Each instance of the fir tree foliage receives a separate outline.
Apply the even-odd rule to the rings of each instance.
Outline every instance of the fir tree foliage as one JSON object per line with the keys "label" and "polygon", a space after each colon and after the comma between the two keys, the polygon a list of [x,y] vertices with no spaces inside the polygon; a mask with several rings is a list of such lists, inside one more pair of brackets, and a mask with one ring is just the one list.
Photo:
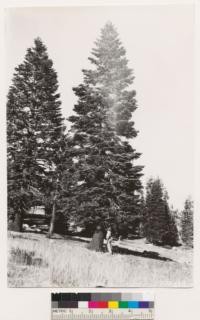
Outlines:
{"label": "fir tree foliage", "polygon": [[193,247],[193,202],[189,196],[188,200],[187,198],[184,205],[184,210],[182,211],[181,224],[181,228],[182,240],[185,245],[189,247]]}
{"label": "fir tree foliage", "polygon": [[46,188],[50,180],[54,185],[55,179],[55,170],[58,161],[57,154],[63,139],[64,128],[61,107],[60,96],[57,92],[58,86],[57,75],[53,67],[53,62],[48,56],[47,49],[41,40],[38,37],[34,42],[34,46],[27,50],[24,61],[15,70],[13,80],[8,93],[7,112],[7,130],[8,152],[8,212],[12,213],[13,220],[17,220],[16,229],[21,231],[22,227],[22,216],[35,201],[43,201]]}
{"label": "fir tree foliage", "polygon": [[111,22],[108,22],[101,31],[101,36],[95,43],[96,47],[92,51],[92,55],[89,59],[94,67],[94,69],[87,70],[83,70],[85,83],[99,91],[105,102],[108,107],[107,113],[110,119],[110,125],[112,124],[115,128],[118,135],[128,138],[136,137],[137,133],[136,129],[134,127],[134,122],[131,122],[132,114],[136,109],[135,90],[128,90],[129,86],[132,84],[134,79],[132,70],[128,66],[128,61],[126,57],[126,51],[122,45],[117,32]]}
{"label": "fir tree foliage", "polygon": [[146,191],[146,197],[144,213],[144,233],[147,240],[152,243],[158,245],[169,245],[173,246],[178,244],[178,231],[176,226],[175,219],[171,212],[169,208],[168,200],[168,196],[163,184],[159,178],[155,179],[151,179],[147,182]]}
{"label": "fir tree foliage", "polygon": [[133,220],[137,214],[139,205],[139,192],[142,187],[140,179],[141,175],[142,167],[134,165],[134,161],[141,155],[134,150],[127,139],[136,137],[137,133],[131,120],[132,114],[136,108],[135,91],[127,89],[133,80],[132,72],[127,65],[128,62],[125,56],[125,50],[122,46],[118,36],[117,32],[111,23],[107,23],[101,32],[100,38],[95,42],[96,46],[92,51],[92,57],[89,58],[93,67],[89,70],[83,70],[84,78],[83,83],[73,89],[78,98],[78,102],[74,107],[75,114],[68,118],[72,122],[71,133],[77,182],[74,186],[73,200],[74,210],[79,220],[86,223],[91,227],[100,221],[116,221]]}

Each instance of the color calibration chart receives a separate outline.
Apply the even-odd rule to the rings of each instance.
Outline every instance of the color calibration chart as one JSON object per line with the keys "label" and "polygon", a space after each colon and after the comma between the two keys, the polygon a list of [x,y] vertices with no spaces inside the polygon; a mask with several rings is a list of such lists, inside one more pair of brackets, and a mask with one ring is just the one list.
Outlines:
{"label": "color calibration chart", "polygon": [[104,293],[100,292],[98,293],[52,293],[51,298],[51,320],[154,320],[154,300],[151,294],[133,293],[120,293],[110,292]]}

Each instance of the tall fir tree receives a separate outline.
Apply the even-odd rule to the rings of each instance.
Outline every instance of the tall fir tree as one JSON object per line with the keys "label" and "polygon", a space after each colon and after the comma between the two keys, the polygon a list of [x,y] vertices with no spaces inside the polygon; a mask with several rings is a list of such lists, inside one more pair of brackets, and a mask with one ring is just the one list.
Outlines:
{"label": "tall fir tree", "polygon": [[175,219],[172,214],[169,208],[168,200],[168,196],[166,191],[160,179],[159,178],[155,179],[155,180],[151,178],[147,183],[146,190],[146,196],[144,214],[144,234],[147,240],[153,244],[164,245],[178,245],[178,231],[176,226]]}
{"label": "tall fir tree", "polygon": [[[61,112],[61,107],[60,96],[57,92],[58,86],[57,75],[53,67],[53,62],[48,56],[47,49],[38,37],[34,42],[34,46],[28,49],[23,63],[16,67],[12,83],[8,92],[7,112],[8,172],[8,212],[11,212],[15,223],[14,224],[16,230],[21,231],[23,214],[31,205],[35,201],[47,199],[52,199],[52,192],[55,193],[57,177],[56,170],[59,161],[58,152],[62,145],[63,137],[65,129]],[[50,190],[49,186],[51,183],[51,193],[47,194],[46,190]]]}
{"label": "tall fir tree", "polygon": [[127,220],[131,223],[138,212],[140,198],[139,193],[142,187],[140,179],[141,175],[142,167],[134,164],[134,161],[139,158],[140,154],[136,152],[129,143],[128,139],[133,138],[137,136],[137,132],[134,127],[134,123],[131,119],[132,115],[136,108],[135,94],[135,90],[128,90],[129,85],[133,82],[132,72],[127,65],[128,62],[125,56],[125,50],[121,44],[117,32],[111,23],[107,23],[101,32],[100,38],[95,42],[96,46],[92,51],[92,55],[89,59],[94,67],[89,70],[83,70],[84,78],[83,83],[73,89],[78,99],[78,101],[74,108],[75,115],[68,118],[72,122],[71,131],[72,141],[74,148],[74,163],[76,170],[77,183],[74,186],[73,200],[74,210],[79,221],[86,223],[91,227],[100,221],[105,221],[112,222],[117,220],[118,222]]}
{"label": "tall fir tree", "polygon": [[193,201],[189,198],[185,200],[184,209],[182,212],[181,223],[181,230],[182,240],[185,245],[189,247],[193,247]]}

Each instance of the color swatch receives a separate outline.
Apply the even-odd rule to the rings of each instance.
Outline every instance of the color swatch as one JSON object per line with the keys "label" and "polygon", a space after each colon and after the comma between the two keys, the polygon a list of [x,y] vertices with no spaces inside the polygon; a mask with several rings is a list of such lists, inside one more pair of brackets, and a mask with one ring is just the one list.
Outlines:
{"label": "color swatch", "polygon": [[148,301],[144,300],[143,295],[139,293],[116,293],[110,292],[112,293],[52,293],[51,299],[52,303],[52,308],[71,308],[102,309],[145,309],[154,308],[154,301]]}

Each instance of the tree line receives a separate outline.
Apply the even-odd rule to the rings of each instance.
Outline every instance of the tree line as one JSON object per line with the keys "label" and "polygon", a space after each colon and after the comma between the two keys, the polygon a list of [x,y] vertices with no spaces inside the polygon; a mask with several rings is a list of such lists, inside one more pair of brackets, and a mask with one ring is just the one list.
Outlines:
{"label": "tree line", "polygon": [[[63,226],[72,220],[77,225],[84,226],[84,230],[93,230],[98,223],[114,224],[119,233],[120,229],[130,230],[139,225],[141,235],[146,237],[148,241],[157,244],[169,244],[176,245],[179,241],[179,234],[175,216],[169,207],[167,193],[160,179],[150,179],[146,186],[145,196],[141,179],[143,172],[143,166],[136,164],[141,155],[131,146],[138,133],[133,120],[133,114],[137,108],[136,93],[131,87],[134,79],[133,71],[129,68],[125,50],[112,23],[107,23],[101,31],[101,35],[96,41],[90,58],[91,69],[83,70],[83,82],[73,89],[78,101],[74,106],[72,115],[67,119],[71,124],[67,130],[61,108],[61,99],[58,90],[58,83],[57,74],[48,55],[47,48],[39,37],[35,39],[33,47],[27,49],[24,61],[16,68],[8,94],[7,108],[8,202],[8,218],[11,222],[11,229],[22,232],[23,218],[30,208],[39,204],[44,205],[46,214],[50,217],[49,224],[49,237],[55,230],[56,221],[60,221]],[[182,215],[182,229],[184,242],[191,245],[193,231],[192,226],[192,201],[187,200]]]}

